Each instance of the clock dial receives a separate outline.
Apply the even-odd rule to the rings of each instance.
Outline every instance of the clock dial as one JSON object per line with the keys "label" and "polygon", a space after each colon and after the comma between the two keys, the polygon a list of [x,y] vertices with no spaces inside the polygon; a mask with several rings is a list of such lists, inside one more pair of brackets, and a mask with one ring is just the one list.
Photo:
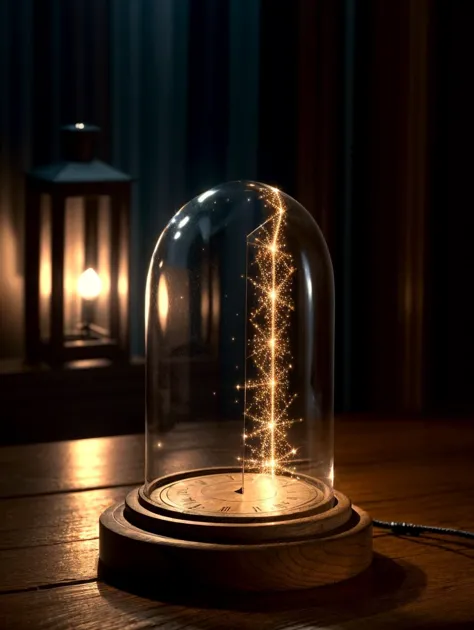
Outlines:
{"label": "clock dial", "polygon": [[272,476],[268,474],[245,473],[243,485],[242,473],[237,472],[219,472],[185,477],[157,487],[152,491],[151,500],[163,509],[188,514],[236,519],[240,517],[256,519],[269,516],[282,517],[298,513],[312,512],[328,500],[327,494],[317,485],[306,479],[279,475]]}

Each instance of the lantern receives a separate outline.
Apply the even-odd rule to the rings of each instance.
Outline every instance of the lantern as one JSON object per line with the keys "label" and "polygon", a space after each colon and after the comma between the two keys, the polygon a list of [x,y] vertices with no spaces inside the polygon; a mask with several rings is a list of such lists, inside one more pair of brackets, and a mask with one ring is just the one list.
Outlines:
{"label": "lantern", "polygon": [[282,590],[307,588],[342,580],[360,573],[372,561],[371,518],[333,487],[333,361],[334,289],[332,265],[326,243],[314,219],[297,201],[271,186],[245,181],[221,185],[191,200],[173,217],[159,239],[150,264],[146,293],[146,323],[147,371],[145,483],[130,493],[123,504],[109,508],[100,519],[100,557],[104,565],[125,574],[141,575],[159,584],[160,575],[183,584],[200,583],[211,589],[248,590]]}
{"label": "lantern", "polygon": [[62,127],[63,161],[36,168],[26,177],[25,297],[26,358],[31,363],[43,361],[55,365],[87,359],[103,359],[116,360],[127,358],[129,353],[129,218],[131,177],[94,157],[94,145],[100,128],[82,123]]}

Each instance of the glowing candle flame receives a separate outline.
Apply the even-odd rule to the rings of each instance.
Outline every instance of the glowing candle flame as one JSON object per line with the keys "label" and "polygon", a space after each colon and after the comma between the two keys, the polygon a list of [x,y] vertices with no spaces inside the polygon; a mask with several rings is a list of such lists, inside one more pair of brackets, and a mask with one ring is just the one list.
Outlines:
{"label": "glowing candle flame", "polygon": [[77,290],[80,297],[85,300],[93,300],[98,297],[102,290],[102,282],[96,271],[92,268],[88,268],[80,275],[77,284]]}

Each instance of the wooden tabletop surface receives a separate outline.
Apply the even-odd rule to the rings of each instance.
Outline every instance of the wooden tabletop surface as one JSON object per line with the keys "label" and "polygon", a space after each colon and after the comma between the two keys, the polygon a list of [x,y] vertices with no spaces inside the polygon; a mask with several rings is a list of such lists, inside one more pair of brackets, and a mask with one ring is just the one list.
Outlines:
{"label": "wooden tabletop surface", "polygon": [[[139,629],[157,627],[167,630],[238,628],[247,629],[362,628],[449,628],[455,630],[474,628],[474,542],[432,535],[415,538],[400,538],[380,530],[374,530],[375,560],[364,574],[343,584],[300,593],[241,596],[187,602],[180,593],[167,602],[122,591],[97,579],[98,539],[98,518],[103,509],[124,497],[128,489],[143,482],[143,436],[124,436],[35,445],[0,448],[0,628]],[[454,420],[413,420],[358,417],[341,417],[336,426],[336,487],[377,519],[407,521],[474,530],[474,422]],[[167,580],[157,566],[157,579]]]}

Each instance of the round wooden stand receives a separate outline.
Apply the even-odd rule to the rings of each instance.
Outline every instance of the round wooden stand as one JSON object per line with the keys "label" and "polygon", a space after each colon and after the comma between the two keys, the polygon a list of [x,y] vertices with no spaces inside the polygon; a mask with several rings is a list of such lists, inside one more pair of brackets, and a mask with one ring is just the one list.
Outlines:
{"label": "round wooden stand", "polygon": [[[334,492],[335,500],[325,510],[303,518],[296,518],[282,527],[274,522],[255,524],[243,530],[231,523],[224,525],[214,522],[205,523],[192,521],[186,515],[170,518],[150,508],[142,490],[135,489],[127,497],[126,502],[107,509],[100,517],[100,560],[110,570],[154,581],[158,584],[175,579],[184,587],[186,583],[227,590],[262,591],[304,589],[337,582],[355,576],[369,566],[372,558],[372,525],[369,515],[355,506],[342,494]],[[273,540],[272,531],[278,532],[278,538]]]}

